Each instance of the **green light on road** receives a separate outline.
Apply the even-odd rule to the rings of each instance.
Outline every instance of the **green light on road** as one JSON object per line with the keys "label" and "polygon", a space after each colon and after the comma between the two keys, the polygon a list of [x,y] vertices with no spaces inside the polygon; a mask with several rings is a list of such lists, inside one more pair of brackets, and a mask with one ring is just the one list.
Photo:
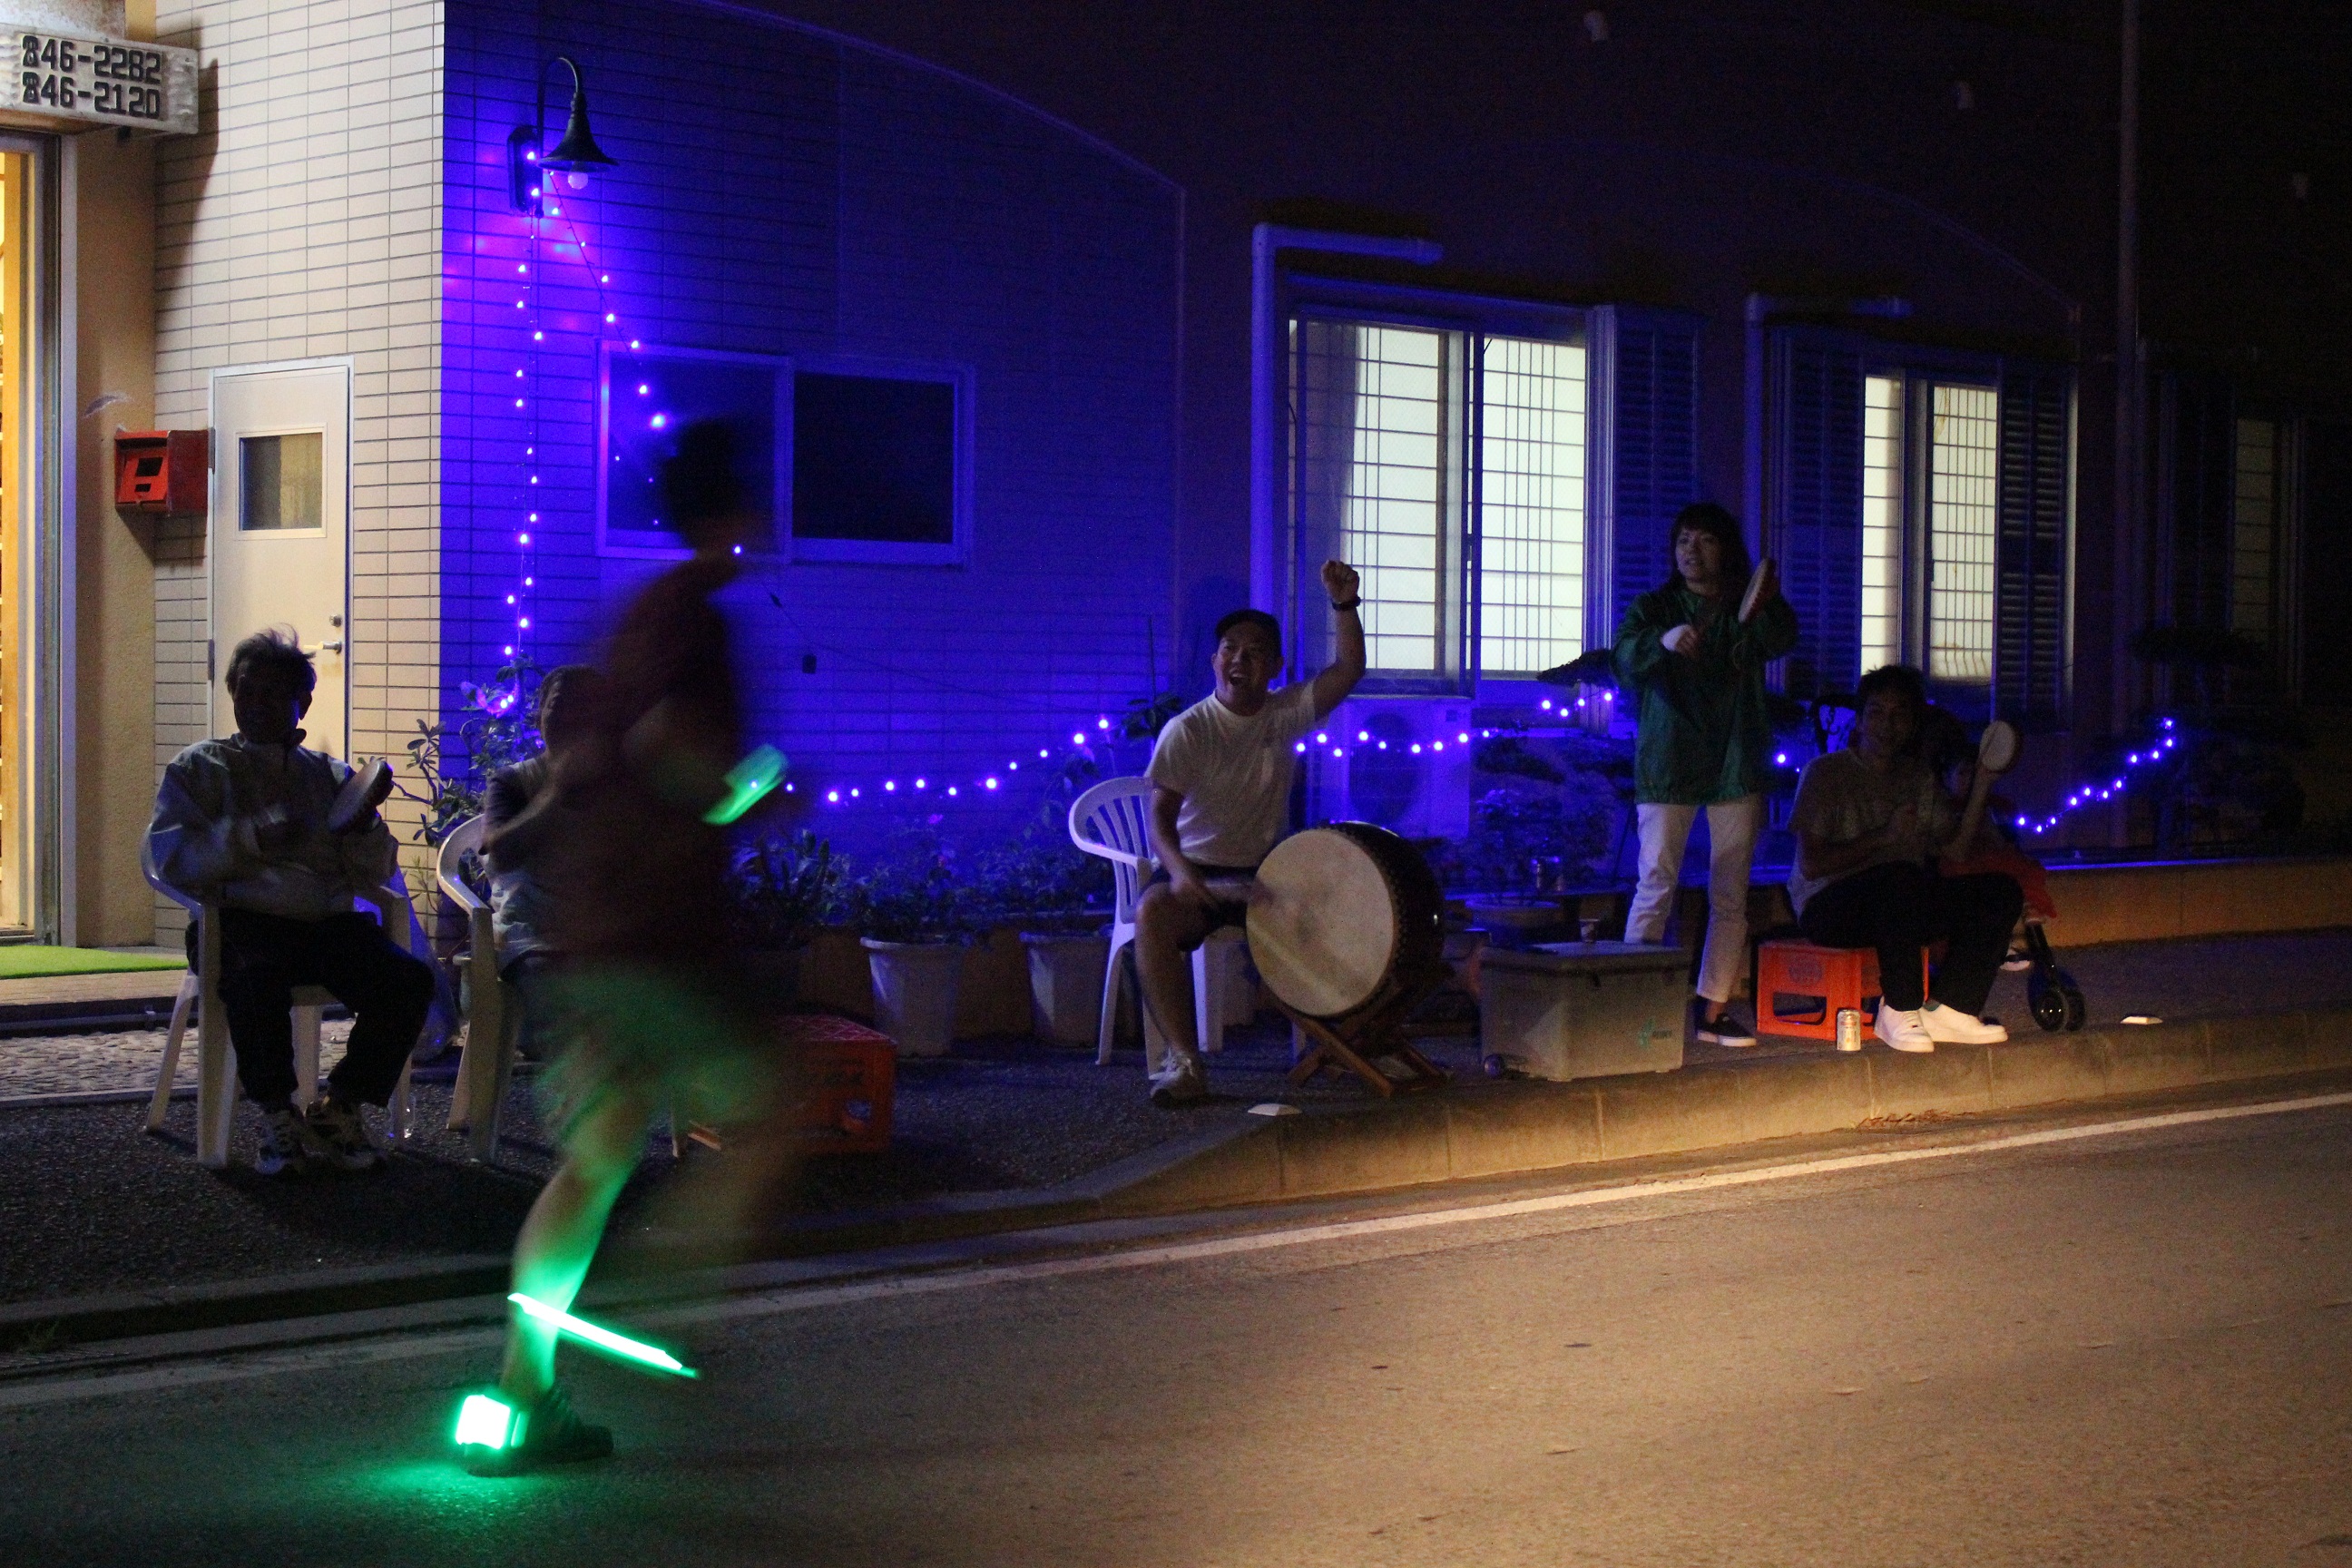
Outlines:
{"label": "green light on road", "polygon": [[726,774],[730,792],[706,813],[704,820],[710,825],[725,826],[735,822],[778,785],[788,768],[788,760],[774,748],[764,744],[755,749]]}
{"label": "green light on road", "polygon": [[491,1395],[477,1394],[467,1396],[461,1406],[455,1433],[455,1441],[458,1447],[480,1447],[497,1450],[505,1449],[515,1426],[515,1411],[504,1402]]}
{"label": "green light on road", "polygon": [[626,1360],[689,1379],[699,1374],[667,1352],[656,1346],[629,1339],[517,1292],[509,1295],[509,1300],[527,1313],[588,1344]]}

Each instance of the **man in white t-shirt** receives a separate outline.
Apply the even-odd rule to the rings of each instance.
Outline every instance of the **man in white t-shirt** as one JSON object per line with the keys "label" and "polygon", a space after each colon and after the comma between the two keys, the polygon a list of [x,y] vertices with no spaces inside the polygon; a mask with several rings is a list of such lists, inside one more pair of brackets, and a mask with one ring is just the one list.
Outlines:
{"label": "man in white t-shirt", "polygon": [[1337,618],[1338,658],[1315,677],[1268,690],[1282,664],[1279,623],[1262,610],[1236,610],[1218,622],[1212,664],[1216,690],[1171,721],[1159,736],[1147,773],[1151,783],[1150,837],[1159,868],[1139,905],[1135,950],[1144,1001],[1170,1047],[1168,1064],[1151,1081],[1155,1104],[1182,1104],[1205,1098],[1189,955],[1220,927],[1243,924],[1251,879],[1285,829],[1297,742],[1352,691],[1366,668],[1358,573],[1339,561],[1327,561],[1320,576]]}

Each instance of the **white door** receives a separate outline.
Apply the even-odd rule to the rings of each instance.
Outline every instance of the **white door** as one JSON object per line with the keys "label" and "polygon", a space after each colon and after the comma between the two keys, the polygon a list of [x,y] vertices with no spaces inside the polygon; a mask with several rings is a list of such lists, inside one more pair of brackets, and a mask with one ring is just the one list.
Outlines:
{"label": "white door", "polygon": [[270,626],[289,630],[316,658],[318,686],[305,727],[308,747],[347,757],[350,369],[346,364],[215,374],[211,384],[214,456],[210,563],[214,658],[213,734],[233,733],[236,722],[223,681],[231,650],[241,638]]}

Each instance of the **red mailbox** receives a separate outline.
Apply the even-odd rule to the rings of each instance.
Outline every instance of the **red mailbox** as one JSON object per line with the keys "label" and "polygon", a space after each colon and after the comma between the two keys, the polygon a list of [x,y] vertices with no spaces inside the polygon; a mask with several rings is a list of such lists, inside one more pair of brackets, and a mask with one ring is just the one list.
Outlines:
{"label": "red mailbox", "polygon": [[170,431],[118,432],[115,437],[118,509],[130,514],[199,516],[208,510],[209,431],[203,430],[173,430]]}

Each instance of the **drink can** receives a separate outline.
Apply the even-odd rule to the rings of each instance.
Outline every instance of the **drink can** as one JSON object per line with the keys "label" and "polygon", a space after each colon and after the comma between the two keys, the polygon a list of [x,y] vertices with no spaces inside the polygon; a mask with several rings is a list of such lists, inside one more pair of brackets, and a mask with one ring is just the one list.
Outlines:
{"label": "drink can", "polygon": [[1836,1049],[1844,1052],[1857,1052],[1863,1049],[1862,1016],[1858,1009],[1839,1009],[1836,1020]]}

